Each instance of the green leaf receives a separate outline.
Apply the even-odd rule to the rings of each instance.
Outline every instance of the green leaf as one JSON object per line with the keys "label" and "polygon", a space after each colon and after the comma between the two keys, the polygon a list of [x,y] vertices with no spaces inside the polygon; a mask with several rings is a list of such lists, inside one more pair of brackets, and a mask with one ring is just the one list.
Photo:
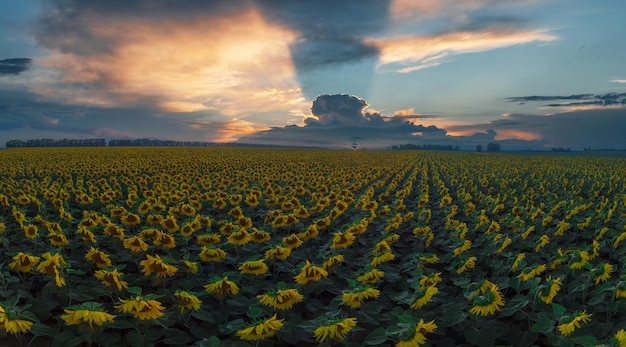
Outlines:
{"label": "green leaf", "polygon": [[215,323],[216,321],[215,320],[216,316],[214,312],[212,312],[205,310],[201,309],[197,311],[194,311],[191,313],[192,317],[202,321],[210,323]]}
{"label": "green leaf", "polygon": [[449,327],[460,323],[468,317],[468,313],[465,312],[466,305],[460,304],[453,304],[444,310],[441,320],[441,326],[445,328],[445,327]]}
{"label": "green leaf", "polygon": [[530,331],[540,333],[547,334],[553,331],[554,329],[554,325],[553,321],[544,316],[540,316],[538,320],[531,326]]}
{"label": "green leaf", "polygon": [[136,295],[141,295],[142,291],[140,287],[128,287],[127,290],[130,293]]}
{"label": "green leaf", "polygon": [[387,339],[385,331],[385,328],[381,327],[379,327],[370,333],[365,339],[364,343],[365,345],[378,346],[384,343]]}
{"label": "green leaf", "polygon": [[467,341],[475,345],[482,347],[494,346],[497,335],[495,329],[492,325],[487,324],[480,327],[481,328],[472,327],[464,331],[464,335]]}
{"label": "green leaf", "polygon": [[67,273],[70,275],[85,275],[86,273],[85,271],[76,269],[67,269]]}
{"label": "green leaf", "polygon": [[170,328],[163,330],[163,334],[165,337],[161,342],[168,345],[185,345],[194,340],[193,336],[181,330]]}
{"label": "green leaf", "polygon": [[576,337],[571,339],[576,343],[582,345],[586,347],[592,347],[597,345],[598,343],[597,338],[596,338],[592,336],[579,336],[581,337]]}
{"label": "green leaf", "polygon": [[403,315],[398,315],[398,318],[401,323],[411,323],[413,322],[413,318],[412,315],[405,314]]}
{"label": "green leaf", "polygon": [[215,336],[211,336],[209,337],[204,339],[200,341],[199,346],[200,347],[219,347],[221,342],[219,338]]}
{"label": "green leaf", "polygon": [[58,328],[50,326],[45,324],[39,323],[34,323],[29,331],[31,333],[36,336],[40,336],[55,337],[59,332]]}
{"label": "green leaf", "polygon": [[126,335],[126,339],[130,346],[135,347],[147,347],[149,346],[149,342],[145,335],[140,334],[140,333],[135,330],[130,330]]}
{"label": "green leaf", "polygon": [[251,306],[252,307],[249,307],[247,312],[247,316],[253,319],[255,319],[261,315],[262,311],[260,308]]}
{"label": "green leaf", "polygon": [[75,335],[74,332],[70,331],[62,331],[61,333],[57,334],[54,338],[52,342],[52,347],[71,347],[76,346],[81,342],[79,341],[75,341],[77,340]]}
{"label": "green leaf", "polygon": [[509,301],[506,306],[501,309],[501,315],[505,317],[511,316],[525,307],[529,304],[529,301],[524,295],[518,294]]}
{"label": "green leaf", "polygon": [[551,304],[553,313],[555,317],[561,317],[565,314],[566,310],[566,308],[565,307],[561,305],[556,303],[553,303]]}

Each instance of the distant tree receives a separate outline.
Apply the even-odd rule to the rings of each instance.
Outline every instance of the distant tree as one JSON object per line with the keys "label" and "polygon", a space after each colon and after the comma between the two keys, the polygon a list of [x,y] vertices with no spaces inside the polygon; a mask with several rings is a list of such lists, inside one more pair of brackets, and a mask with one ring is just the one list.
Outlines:
{"label": "distant tree", "polygon": [[478,152],[482,152],[483,150],[483,148],[481,144],[478,144],[476,147],[476,151]]}
{"label": "distant tree", "polygon": [[501,150],[501,146],[500,144],[496,142],[497,143],[489,143],[487,146],[487,151],[490,152],[498,152]]}

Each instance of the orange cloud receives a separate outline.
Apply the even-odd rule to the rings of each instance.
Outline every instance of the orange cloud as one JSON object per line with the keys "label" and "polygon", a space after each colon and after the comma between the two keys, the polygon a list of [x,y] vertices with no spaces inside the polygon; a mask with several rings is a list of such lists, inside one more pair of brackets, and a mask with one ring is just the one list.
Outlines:
{"label": "orange cloud", "polygon": [[624,105],[617,104],[615,105],[591,105],[568,105],[558,106],[544,107],[540,107],[537,109],[546,110],[558,110],[558,112],[551,112],[545,115],[550,117],[556,113],[564,113],[582,111],[598,110],[611,109],[620,109],[624,108]]}
{"label": "orange cloud", "polygon": [[416,115],[414,108],[415,107],[411,107],[411,108],[394,111],[394,116],[411,116]]}
{"label": "orange cloud", "polygon": [[418,1],[412,0],[393,0],[390,5],[390,13],[392,20],[401,22],[413,20],[417,18],[431,17],[441,15],[454,18],[461,21],[465,18],[467,12],[489,6],[520,6],[536,2],[541,0],[465,0],[461,1],[455,0],[422,0]]}
{"label": "orange cloud", "polygon": [[530,141],[533,140],[539,140],[542,138],[541,135],[535,133],[524,131],[508,129],[499,129],[495,138],[495,140],[517,139]]}
{"label": "orange cloud", "polygon": [[[50,83],[39,86],[37,91],[52,99],[59,95],[64,95],[60,101],[69,102],[76,100],[94,105],[116,105],[139,102],[148,102],[166,112],[192,112],[210,110],[230,116],[236,115],[240,117],[258,111],[285,111],[304,114],[309,107],[297,83],[288,46],[298,38],[297,33],[267,20],[254,7],[246,11],[211,17],[150,20],[133,18],[123,18],[91,23],[89,29],[92,34],[112,44],[109,49],[85,55],[55,51],[52,56],[43,60],[43,64],[56,70],[58,74]],[[69,88],[59,91],[58,80],[87,88]]]}
{"label": "orange cloud", "polygon": [[374,45],[380,49],[379,65],[400,64],[406,67],[395,70],[404,73],[438,65],[440,59],[449,54],[473,53],[537,41],[556,41],[558,37],[547,33],[543,30],[521,30],[500,28],[498,29],[489,29],[478,31],[462,31],[433,36],[403,36],[379,39],[367,39],[367,42]]}
{"label": "orange cloud", "polygon": [[217,132],[218,137],[212,141],[219,142],[234,142],[243,136],[270,129],[269,127],[258,124],[244,120],[238,119],[234,119],[227,122],[224,122]]}

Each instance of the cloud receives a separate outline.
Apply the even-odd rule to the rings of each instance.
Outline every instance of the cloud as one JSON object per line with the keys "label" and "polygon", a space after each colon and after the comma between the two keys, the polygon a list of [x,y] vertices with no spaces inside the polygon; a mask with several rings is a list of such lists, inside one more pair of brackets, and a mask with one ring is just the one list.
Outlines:
{"label": "cloud", "polygon": [[465,21],[472,11],[487,7],[491,9],[502,7],[507,7],[522,6],[539,1],[541,0],[476,0],[468,1],[446,0],[423,0],[419,1],[409,0],[392,0],[390,6],[390,14],[394,21],[400,23],[412,20],[437,17],[442,17],[451,18],[460,21]]}
{"label": "cloud", "polygon": [[605,108],[603,109],[591,109],[557,113],[551,115],[509,114],[504,118],[481,124],[451,126],[446,129],[452,132],[468,130],[475,131],[479,129],[491,129],[497,132],[497,139],[507,139],[536,140],[542,142],[542,148],[561,147],[569,147],[580,150],[586,147],[603,148],[626,149],[626,108]]}
{"label": "cloud", "polygon": [[377,47],[380,51],[379,64],[382,66],[391,64],[395,71],[405,73],[428,67],[437,66],[443,58],[449,55],[481,52],[498,48],[534,42],[547,42],[557,40],[557,36],[548,33],[544,30],[530,30],[501,27],[492,27],[475,30],[457,31],[437,35],[423,36],[399,36],[387,38],[368,38],[366,42]]}
{"label": "cloud", "polygon": [[0,76],[9,75],[17,75],[29,69],[32,62],[32,60],[28,58],[12,58],[0,60]]}
{"label": "cloud", "polygon": [[[52,56],[41,59],[41,64],[56,72],[56,76],[35,86],[34,90],[50,100],[109,107],[143,105],[166,112],[187,112],[210,111],[230,117],[237,115],[241,118],[256,112],[283,111],[302,114],[308,106],[295,80],[295,72],[290,54],[290,46],[298,37],[298,33],[265,19],[254,6],[232,9],[226,4],[200,7],[196,12],[184,5],[176,6],[175,12],[167,12],[173,6],[167,1],[148,2],[140,1],[133,6],[114,1],[106,5],[100,2],[72,3],[65,11],[62,5],[57,5],[55,14],[43,18],[37,38],[42,45],[50,50]],[[268,89],[281,98],[269,99],[267,93]],[[69,30],[70,23],[76,30]]]}
{"label": "cloud", "polygon": [[626,93],[620,93],[610,92],[612,93],[598,94],[578,94],[563,96],[532,96],[510,97],[505,98],[506,101],[511,102],[525,102],[574,100],[576,101],[544,104],[543,107],[554,107],[565,108],[587,106],[598,106],[600,107],[605,106],[626,105]]}
{"label": "cloud", "polygon": [[274,0],[260,0],[255,2],[267,18],[293,30],[299,33],[298,41],[291,43],[290,50],[296,69],[305,72],[313,69],[327,67],[340,64],[357,62],[369,58],[376,58],[379,52],[377,48],[363,41],[363,37],[371,35],[384,29],[388,23],[389,0],[354,0],[340,1],[330,0],[308,1]]}
{"label": "cloud", "polygon": [[619,83],[626,83],[626,79],[613,79],[615,80],[611,80],[608,82]]}
{"label": "cloud", "polygon": [[410,143],[418,144],[474,146],[485,141],[492,141],[496,136],[495,132],[487,132],[465,136],[449,136],[446,131],[433,125],[429,126],[414,124],[414,120],[427,116],[415,115],[411,109],[397,111],[395,115],[384,117],[378,112],[369,110],[367,102],[363,99],[352,95],[339,94],[335,95],[320,95],[312,103],[311,111],[314,116],[306,119],[303,126],[292,125],[283,127],[275,127],[242,137],[237,141],[244,143],[270,144],[335,147],[349,147],[355,138],[360,146],[371,148],[383,148],[393,145]]}

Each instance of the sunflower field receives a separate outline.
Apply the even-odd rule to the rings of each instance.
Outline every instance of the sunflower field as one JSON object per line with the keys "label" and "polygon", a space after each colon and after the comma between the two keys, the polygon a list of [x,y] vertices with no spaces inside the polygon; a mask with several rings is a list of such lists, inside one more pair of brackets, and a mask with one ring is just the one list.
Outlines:
{"label": "sunflower field", "polygon": [[41,346],[337,346],[626,346],[626,159],[427,151],[357,151],[300,149],[164,148],[19,149],[0,151],[0,346]]}

